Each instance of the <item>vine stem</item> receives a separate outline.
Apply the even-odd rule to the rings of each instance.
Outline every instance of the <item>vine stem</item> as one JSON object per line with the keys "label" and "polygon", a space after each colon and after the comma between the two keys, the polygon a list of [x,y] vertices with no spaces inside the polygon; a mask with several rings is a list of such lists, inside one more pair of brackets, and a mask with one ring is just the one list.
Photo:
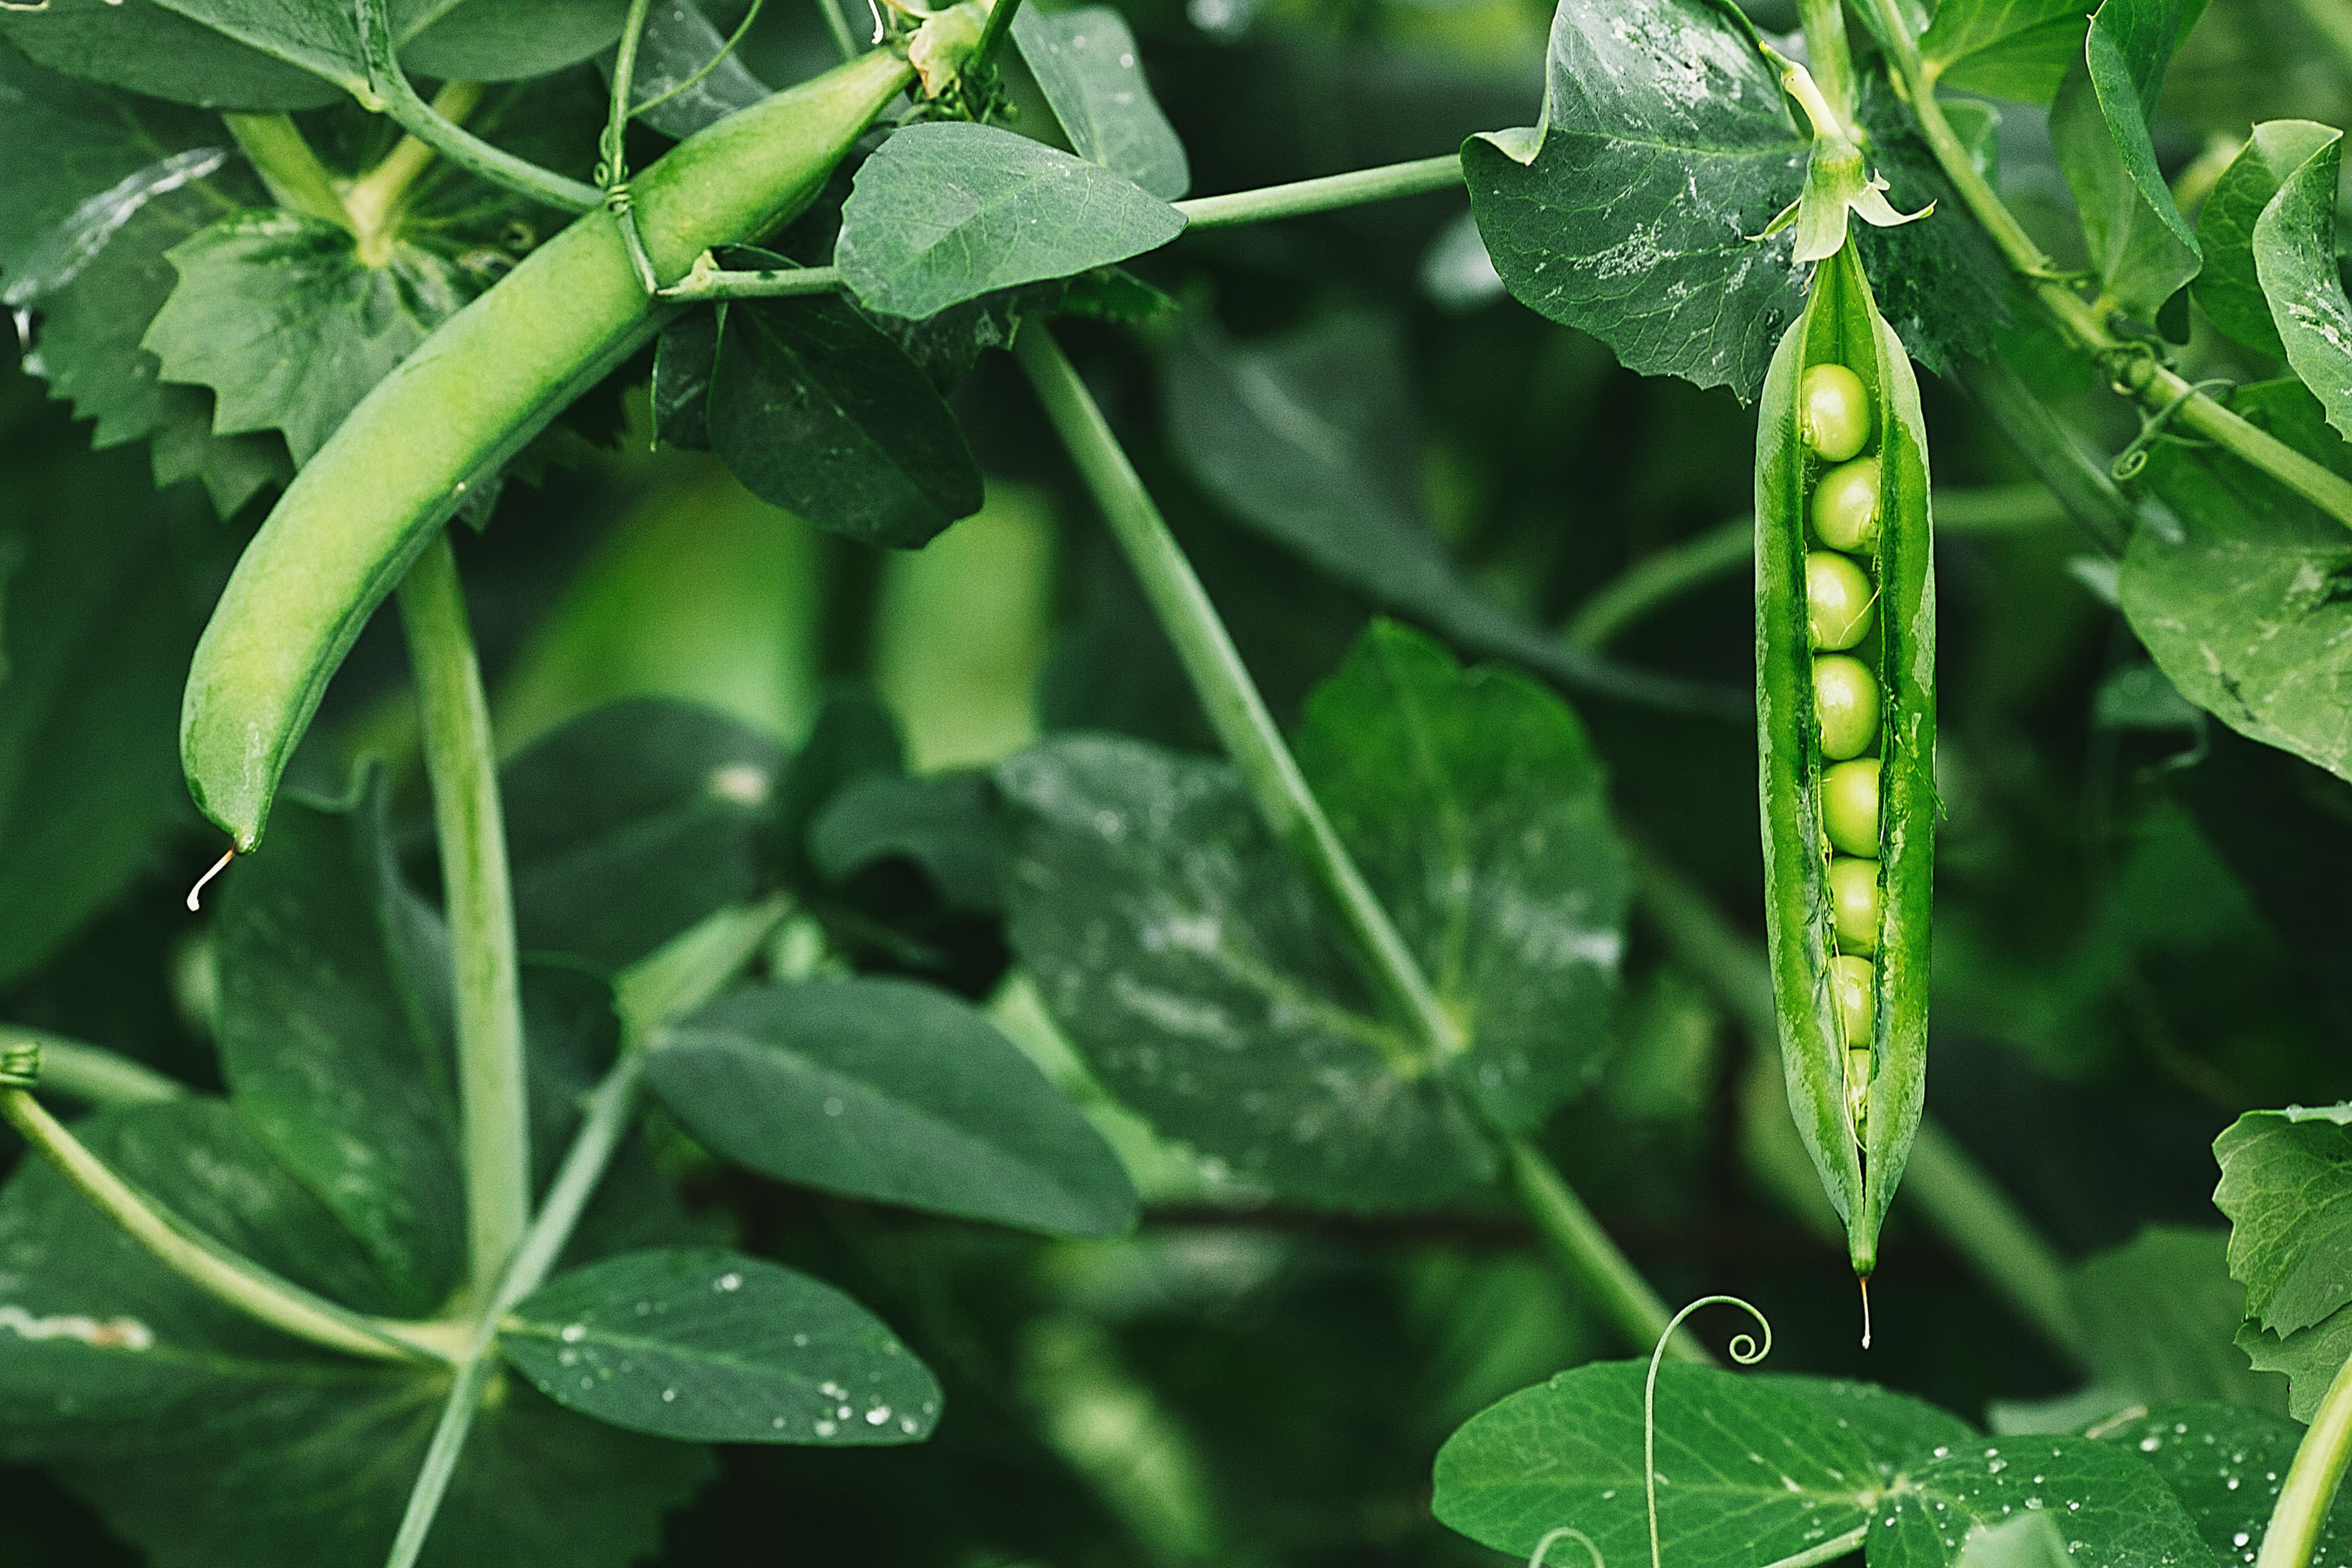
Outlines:
{"label": "vine stem", "polygon": [[844,61],[853,58],[860,52],[858,43],[840,8],[839,0],[814,0]]}
{"label": "vine stem", "polygon": [[[2093,306],[2057,276],[2055,268],[1975,166],[1935,97],[1934,81],[1894,0],[1866,0],[1885,38],[1900,86],[1945,176],[2061,330],[2080,349],[2095,357],[2126,352],[2131,346],[2113,332]],[[2352,527],[2352,483],[2244,420],[2161,363],[2147,361],[2143,375],[2114,384],[2151,412],[2179,403],[2178,422],[2273,477],[2347,527]]]}
{"label": "vine stem", "polygon": [[1022,0],[994,0],[966,68],[976,72],[985,68],[1010,32],[1013,21],[1019,11]]}
{"label": "vine stem", "polygon": [[837,291],[845,286],[837,266],[788,268],[730,270],[719,267],[707,252],[677,283],[657,291],[660,299],[676,303],[746,298],[782,298]]}
{"label": "vine stem", "polygon": [[[357,238],[361,259],[380,266],[390,259],[391,246],[409,190],[438,155],[429,144],[412,133],[404,133],[393,150],[373,169],[344,189],[341,201]],[[431,103],[432,110],[456,125],[461,124],[479,103],[486,90],[485,83],[453,80],[444,85]]]}
{"label": "vine stem", "polygon": [[1172,204],[1186,219],[1188,230],[1207,229],[1315,214],[1369,203],[1458,188],[1465,178],[1460,154],[1451,152],[1438,156],[1226,194],[1190,199]]}
{"label": "vine stem", "polygon": [[[1268,831],[1318,886],[1375,984],[1413,1028],[1421,1049],[1403,1058],[1386,1046],[1393,1070],[1418,1077],[1465,1048],[1462,1032],[1443,1009],[1386,911],[1369,887],[1307,784],[1204,589],[1072,362],[1041,323],[1030,323],[1017,337],[1013,350],[1123,551]],[[1595,1287],[1601,1307],[1631,1340],[1650,1344],[1665,1331],[1672,1314],[1600,1227],[1555,1168],[1527,1139],[1506,1139],[1512,1177],[1528,1212],[1578,1277]],[[1706,1354],[1693,1343],[1676,1345],[1677,1354]]]}
{"label": "vine stem", "polygon": [[154,1103],[184,1097],[191,1092],[177,1081],[116,1052],[44,1031],[13,1025],[0,1025],[0,1058],[13,1047],[31,1045],[39,1051],[41,1086],[49,1092],[100,1106],[124,1106]]}
{"label": "vine stem", "polygon": [[1799,0],[1798,8],[1810,70],[1820,90],[1836,111],[1839,121],[1850,131],[1855,121],[1854,74],[1844,26],[1843,0]]}
{"label": "vine stem", "polygon": [[2294,1458],[2262,1542],[2254,1568],[2306,1568],[2352,1455],[2352,1359],[2348,1359],[2334,1377]]}
{"label": "vine stem", "polygon": [[226,1304],[294,1337],[353,1355],[380,1360],[455,1360],[454,1349],[442,1325],[396,1322],[358,1314],[298,1287],[228,1250],[156,1207],[63,1125],[27,1090],[0,1089],[0,1114],[105,1217],[175,1274]]}
{"label": "vine stem", "polygon": [[351,230],[354,225],[332,177],[286,113],[226,113],[221,118],[278,205]]}
{"label": "vine stem", "polygon": [[491,725],[454,553],[445,531],[436,535],[411,568],[397,593],[415,676],[446,894],[455,980],[459,1104],[473,1288],[485,1291],[507,1267],[530,1220],[530,1140],[516,932]]}

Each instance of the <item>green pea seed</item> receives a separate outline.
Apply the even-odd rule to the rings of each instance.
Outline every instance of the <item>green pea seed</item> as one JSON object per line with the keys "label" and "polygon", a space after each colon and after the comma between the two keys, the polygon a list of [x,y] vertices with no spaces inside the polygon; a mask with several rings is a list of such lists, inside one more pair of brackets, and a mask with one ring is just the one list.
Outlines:
{"label": "green pea seed", "polygon": [[1830,977],[1851,1055],[1862,1055],[1867,1061],[1867,1044],[1873,1038],[1875,1018],[1875,969],[1868,958],[1841,955],[1831,961]]}
{"label": "green pea seed", "polygon": [[1876,952],[1881,915],[1880,863],[1876,859],[1842,855],[1830,860],[1827,875],[1834,929],[1842,951],[1869,956]]}
{"label": "green pea seed", "polygon": [[1839,763],[1824,771],[1822,785],[1822,818],[1832,848],[1854,856],[1874,857],[1878,853],[1880,761],[1873,757]]}
{"label": "green pea seed", "polygon": [[1853,559],[1831,550],[1810,551],[1805,559],[1811,645],[1816,650],[1842,650],[1853,646],[1872,628],[1874,595],[1868,579]]}
{"label": "green pea seed", "polygon": [[1880,694],[1877,681],[1863,661],[1847,654],[1832,653],[1817,656],[1813,664],[1815,711],[1822,752],[1833,762],[1859,757],[1876,739],[1880,720]]}
{"label": "green pea seed", "polygon": [[1840,364],[1817,364],[1805,371],[1801,383],[1799,402],[1800,426],[1804,443],[1815,455],[1831,463],[1843,463],[1859,454],[1871,438],[1873,420],[1867,392],[1860,378],[1851,370]]}
{"label": "green pea seed", "polygon": [[1809,508],[1814,534],[1823,545],[1841,551],[1866,554],[1875,549],[1881,528],[1882,465],[1877,455],[1855,459],[1828,471],[1819,480]]}

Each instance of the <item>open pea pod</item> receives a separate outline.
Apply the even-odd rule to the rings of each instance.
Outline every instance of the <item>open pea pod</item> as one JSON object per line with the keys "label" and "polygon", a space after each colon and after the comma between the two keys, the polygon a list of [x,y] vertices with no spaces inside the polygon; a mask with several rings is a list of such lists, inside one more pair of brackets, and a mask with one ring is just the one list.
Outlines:
{"label": "open pea pod", "polygon": [[1934,595],[1927,445],[1916,381],[1901,341],[1879,316],[1851,241],[1818,267],[1806,308],[1777,347],[1759,411],[1756,501],[1757,710],[1769,949],[1787,1085],[1795,1121],[1847,1229],[1853,1267],[1865,1280],[1875,1267],[1878,1232],[1916,1131],[1924,1099],[1934,822]]}

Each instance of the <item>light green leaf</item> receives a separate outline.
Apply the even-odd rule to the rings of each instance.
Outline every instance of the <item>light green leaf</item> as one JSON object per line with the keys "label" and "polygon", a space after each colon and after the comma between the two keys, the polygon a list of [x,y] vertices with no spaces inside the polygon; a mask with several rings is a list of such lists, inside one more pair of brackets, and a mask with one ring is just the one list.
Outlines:
{"label": "light green leaf", "polygon": [[[2134,630],[2180,694],[2242,733],[2352,779],[2352,711],[2342,701],[2352,659],[2352,533],[2225,452],[2161,443],[2152,451],[2145,478],[2165,507],[2152,509],[2129,543],[2118,580],[2121,604]],[[2296,449],[2352,477],[2352,453],[2326,424],[2315,402],[2297,382],[2281,381],[2239,389],[2231,406]]]}
{"label": "light green leaf", "polygon": [[[2285,1475],[2303,1437],[2303,1429],[2284,1417],[2228,1404],[2177,1401],[2098,1423],[2086,1435],[2142,1457],[2175,1493],[2210,1548],[2226,1563],[2244,1563],[2257,1557]],[[2340,1500],[2324,1525],[2310,1560],[2315,1563],[2339,1563],[2352,1552],[2352,1506]]]}
{"label": "light green leaf", "polygon": [[2222,1176],[2213,1201],[2232,1221],[2227,1258],[2231,1274],[2247,1288],[2245,1316],[2283,1335],[2314,1325],[2352,1301],[2352,1104],[2306,1110],[2261,1111],[2242,1115],[2214,1144]]}
{"label": "light green leaf", "polygon": [[210,386],[217,398],[215,428],[225,433],[282,430],[298,464],[318,449],[372,387],[474,292],[462,273],[435,255],[396,240],[382,266],[362,259],[349,231],[316,219],[272,208],[238,214],[205,228],[168,253],[181,278],[142,342],[160,359],[164,379]]}
{"label": "light green leaf", "polygon": [[602,1421],[667,1438],[855,1447],[921,1442],[937,1423],[942,1395],[929,1372],[866,1309],[831,1286],[772,1263],[720,1249],[633,1252],[561,1275],[516,1306],[499,1333],[503,1355],[557,1403]]}
{"label": "light green leaf", "polygon": [[1805,1400],[1815,1411],[1828,1416],[1856,1435],[1870,1452],[1881,1479],[1891,1484],[1909,1462],[1939,1448],[1956,1449],[1980,1438],[1975,1427],[1944,1408],[1877,1385],[1801,1375],[1758,1374],[1756,1381]]}
{"label": "light green leaf", "polygon": [[2314,1420],[2335,1377],[2352,1356],[2352,1305],[2347,1305],[2310,1327],[2284,1335],[2268,1331],[2251,1320],[2241,1326],[2236,1342],[2258,1371],[2283,1373],[2289,1381],[2288,1411],[2294,1419],[2307,1423]]}
{"label": "light green leaf", "polygon": [[2244,148],[2219,178],[2200,209],[2196,231],[2205,262],[2192,287],[2196,298],[2219,328],[2246,346],[2283,359],[2286,355],[2259,277],[2253,246],[2256,224],[2290,175],[2306,163],[2323,144],[2333,142],[2341,135],[2332,128],[2301,120],[2276,120],[2255,126]]}
{"label": "light green leaf", "polygon": [[[159,0],[163,5],[216,32],[316,75],[357,96],[368,92],[368,75],[361,46],[356,6],[338,0]],[[411,0],[401,9],[412,15],[431,0]]]}
{"label": "light green leaf", "polygon": [[2156,157],[2148,128],[2177,41],[2202,9],[2202,0],[2105,0],[2090,25],[2083,67],[2071,70],[2052,108],[2051,131],[2072,190],[2105,298],[2149,322],[2200,267],[2200,255],[2195,235],[2179,212]]}
{"label": "light green leaf", "polygon": [[918,319],[992,290],[1038,279],[1065,277],[1156,249],[1176,236],[1185,223],[1176,210],[1118,173],[999,128],[943,121],[913,125],[891,137],[860,169],[844,212],[835,260],[863,304],[890,315]]}
{"label": "light green leaf", "polygon": [[2254,225],[2252,252],[2257,276],[2289,364],[2324,408],[2328,422],[2339,434],[2352,434],[2352,300],[2347,298],[2337,262],[2336,199],[2341,160],[2341,131],[2320,141],[2305,161],[2288,174]]}
{"label": "light green leaf", "polygon": [[1186,194],[1192,176],[1184,149],[1145,81],[1135,41],[1121,14],[1107,6],[1090,5],[1048,15],[1026,6],[1013,17],[1013,37],[1074,147],[1082,157],[1120,173],[1154,196],[1171,202]]}
{"label": "light green leaf", "polygon": [[1943,0],[1918,47],[1931,78],[1947,87],[2030,102],[2047,103],[2054,97],[2069,67],[2083,57],[2089,12],[2095,7],[2085,0]]}
{"label": "light green leaf", "polygon": [[0,10],[0,37],[36,62],[73,77],[196,107],[259,111],[316,109],[343,98],[340,87],[168,9],[154,0],[51,0],[42,10]]}
{"label": "light green leaf", "polygon": [[1877,1506],[1867,1554],[1874,1568],[1945,1568],[1959,1560],[1977,1530],[1997,1529],[2018,1513],[2041,1510],[2059,1526],[2068,1561],[2097,1563],[2111,1568],[2207,1568],[2211,1557],[2177,1497],[2156,1472],[2134,1455],[2080,1437],[2043,1436],[2007,1438],[1933,1454],[1906,1468],[1907,1485],[1890,1487]]}
{"label": "light green leaf", "polygon": [[940,990],[898,979],[858,978],[739,988],[667,1027],[656,1040],[647,1079],[664,1103],[698,1139],[722,1155],[766,1175],[826,1191],[1055,1234],[1105,1236],[1124,1233],[1134,1223],[1136,1194],[1118,1159],[1075,1104],[978,1010]]}
{"label": "light green leaf", "polygon": [[2206,1398],[2276,1413],[2285,1410],[2285,1389],[2277,1377],[2252,1371],[2233,1339],[2245,1312],[2245,1290],[2230,1277],[2227,1231],[2150,1226],[2129,1244],[2094,1255],[2074,1267],[2067,1281],[2067,1298],[2083,1327],[2094,1384],[2139,1404]]}

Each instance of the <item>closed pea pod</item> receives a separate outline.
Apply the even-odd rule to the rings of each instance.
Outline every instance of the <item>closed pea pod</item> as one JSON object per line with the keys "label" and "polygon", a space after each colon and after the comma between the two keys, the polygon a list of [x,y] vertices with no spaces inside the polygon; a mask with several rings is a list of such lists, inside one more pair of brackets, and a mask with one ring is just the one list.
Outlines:
{"label": "closed pea pod", "polygon": [[1852,1266],[1865,1279],[1875,1267],[1878,1232],[1917,1126],[1924,1092],[1933,826],[1934,611],[1927,449],[1915,379],[1900,341],[1878,315],[1851,241],[1817,267],[1806,308],[1777,349],[1759,403],[1756,507],[1757,624],[1759,800],[1765,846],[1768,938],[1787,1082],[1795,1120],[1848,1231]]}

